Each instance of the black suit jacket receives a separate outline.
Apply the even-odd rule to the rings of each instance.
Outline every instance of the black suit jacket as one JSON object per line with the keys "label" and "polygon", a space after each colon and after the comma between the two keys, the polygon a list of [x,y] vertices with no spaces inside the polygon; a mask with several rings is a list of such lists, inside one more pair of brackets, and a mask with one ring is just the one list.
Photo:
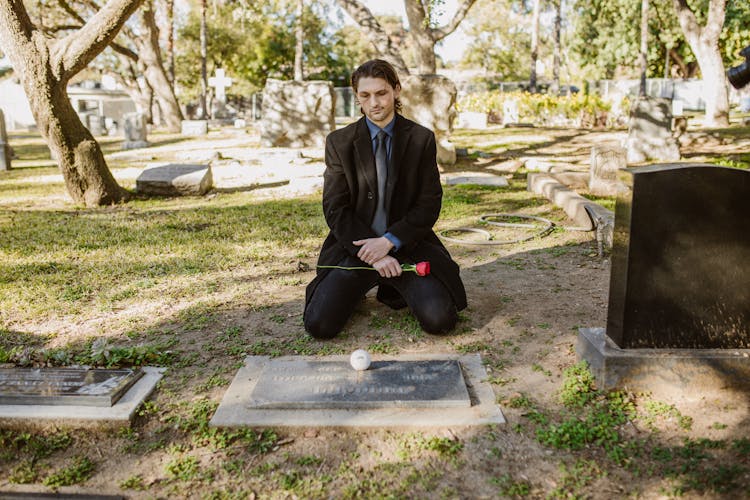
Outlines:
{"label": "black suit jacket", "polygon": [[[466,293],[459,274],[459,268],[432,229],[441,211],[442,191],[436,160],[436,144],[433,132],[426,128],[397,114],[394,127],[386,190],[387,230],[402,242],[402,247],[393,255],[402,263],[430,262],[432,274],[447,286],[459,311],[466,307]],[[348,254],[355,256],[360,248],[351,243],[356,240],[377,237],[370,226],[376,210],[378,193],[375,163],[370,134],[364,118],[329,134],[326,140],[323,198],[324,215],[330,231],[322,247],[317,265],[335,265]],[[329,270],[320,268],[316,277],[306,288],[306,303],[310,300],[316,286]]]}

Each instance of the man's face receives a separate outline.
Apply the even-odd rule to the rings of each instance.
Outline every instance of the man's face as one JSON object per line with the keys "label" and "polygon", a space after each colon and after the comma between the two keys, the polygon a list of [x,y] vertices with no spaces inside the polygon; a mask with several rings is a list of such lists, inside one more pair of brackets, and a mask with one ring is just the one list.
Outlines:
{"label": "man's face", "polygon": [[381,128],[385,126],[392,120],[394,115],[395,100],[399,95],[401,87],[397,85],[395,89],[384,79],[380,78],[362,77],[358,82],[356,95],[364,113],[372,122]]}

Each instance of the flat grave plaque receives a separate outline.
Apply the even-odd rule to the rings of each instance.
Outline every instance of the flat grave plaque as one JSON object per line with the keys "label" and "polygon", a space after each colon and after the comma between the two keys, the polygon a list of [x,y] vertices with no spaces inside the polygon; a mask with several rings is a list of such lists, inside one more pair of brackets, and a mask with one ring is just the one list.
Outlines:
{"label": "flat grave plaque", "polygon": [[123,369],[52,368],[0,368],[0,405],[50,405],[57,406],[68,405],[110,407],[144,374],[141,370]]}
{"label": "flat grave plaque", "polygon": [[471,406],[471,402],[460,364],[458,360],[394,361],[374,361],[366,371],[354,371],[346,361],[313,361],[292,359],[288,360],[272,360],[264,368],[251,394],[248,408],[283,409],[348,409],[381,408],[467,408]]}

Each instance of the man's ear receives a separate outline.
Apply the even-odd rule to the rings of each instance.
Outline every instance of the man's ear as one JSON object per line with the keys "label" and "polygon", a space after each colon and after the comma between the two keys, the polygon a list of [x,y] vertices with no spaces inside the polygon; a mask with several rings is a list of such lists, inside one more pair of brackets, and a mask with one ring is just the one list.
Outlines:
{"label": "man's ear", "polygon": [[400,94],[401,88],[400,84],[397,84],[394,89],[394,97],[397,98],[398,98]]}

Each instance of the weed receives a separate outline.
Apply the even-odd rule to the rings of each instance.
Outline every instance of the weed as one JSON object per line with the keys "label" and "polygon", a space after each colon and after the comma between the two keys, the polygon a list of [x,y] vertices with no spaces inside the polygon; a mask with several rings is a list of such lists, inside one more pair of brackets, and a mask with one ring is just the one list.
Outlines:
{"label": "weed", "polygon": [[574,498],[585,498],[584,488],[600,477],[604,474],[595,461],[579,460],[572,466],[568,466],[564,463],[560,465],[561,476],[558,482],[558,486],[548,495],[548,498],[559,498],[563,499]]}
{"label": "weed", "polygon": [[524,497],[530,495],[532,486],[528,480],[515,480],[510,474],[506,474],[497,478],[491,478],[489,482],[499,488],[499,495],[507,497]]}
{"label": "weed", "polygon": [[532,364],[532,371],[540,372],[541,373],[548,377],[552,377],[552,373],[551,371],[544,368],[541,365],[537,364]]}
{"label": "weed", "polygon": [[229,380],[224,377],[215,374],[209,377],[209,379],[205,382],[197,386],[196,389],[197,392],[206,392],[216,387],[221,387],[229,384]]}
{"label": "weed", "polygon": [[82,456],[78,456],[73,459],[72,464],[48,476],[43,480],[43,484],[50,487],[55,487],[68,486],[83,483],[94,473],[95,465],[88,457]]}
{"label": "weed", "polygon": [[308,456],[303,456],[296,459],[295,462],[297,465],[304,466],[315,466],[320,465],[323,461],[323,459],[319,457],[311,455],[306,455]]}
{"label": "weed", "polygon": [[589,402],[597,396],[594,378],[588,368],[587,362],[582,361],[577,364],[565,369],[563,373],[564,378],[563,385],[560,395],[560,400],[565,406],[572,407],[583,407]]}
{"label": "weed", "polygon": [[35,463],[31,460],[23,460],[13,468],[8,478],[9,483],[22,484],[28,484],[36,482],[38,478],[38,472],[35,467]]}
{"label": "weed", "polygon": [[533,403],[527,396],[523,394],[519,394],[511,398],[508,402],[508,406],[512,408],[516,408],[517,409],[522,408],[529,409],[534,407]]}
{"label": "weed", "polygon": [[746,438],[741,438],[733,441],[731,445],[731,449],[741,456],[746,457],[750,456],[750,439]]}
{"label": "weed", "polygon": [[165,470],[171,478],[183,481],[190,481],[196,478],[199,473],[199,463],[197,458],[193,456],[182,456],[174,459],[166,464]]}
{"label": "weed", "polygon": [[646,400],[642,406],[644,411],[640,418],[646,425],[655,430],[655,426],[657,419],[661,418],[675,421],[679,427],[685,430],[689,430],[692,426],[692,418],[681,414],[677,408],[673,405],[654,400]]}
{"label": "weed", "polygon": [[120,482],[119,486],[121,489],[140,490],[145,490],[146,486],[143,479],[141,475],[134,475]]}

